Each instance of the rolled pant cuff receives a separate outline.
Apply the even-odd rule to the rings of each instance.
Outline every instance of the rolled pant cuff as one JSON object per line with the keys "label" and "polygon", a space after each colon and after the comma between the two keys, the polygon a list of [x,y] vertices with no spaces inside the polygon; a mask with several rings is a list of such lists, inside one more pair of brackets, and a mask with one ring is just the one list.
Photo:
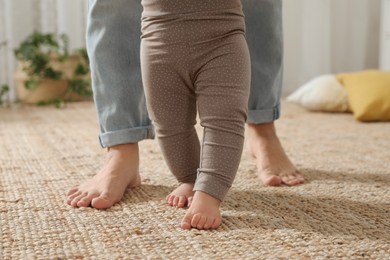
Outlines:
{"label": "rolled pant cuff", "polygon": [[193,189],[195,191],[200,191],[208,194],[217,199],[221,201],[223,201],[230,188],[230,186],[220,185],[217,186],[219,187],[213,187],[218,183],[208,184],[204,183],[200,183],[196,182]]}
{"label": "rolled pant cuff", "polygon": [[128,129],[113,131],[100,134],[99,139],[100,139],[100,143],[103,148],[121,144],[133,143],[137,143],[140,141],[147,139],[152,139],[155,137],[154,130],[153,126],[151,124],[150,126],[140,127]]}
{"label": "rolled pant cuff", "polygon": [[248,111],[248,115],[246,123],[253,124],[271,123],[272,122],[276,120],[280,117],[280,103],[274,107],[270,109],[250,110]]}

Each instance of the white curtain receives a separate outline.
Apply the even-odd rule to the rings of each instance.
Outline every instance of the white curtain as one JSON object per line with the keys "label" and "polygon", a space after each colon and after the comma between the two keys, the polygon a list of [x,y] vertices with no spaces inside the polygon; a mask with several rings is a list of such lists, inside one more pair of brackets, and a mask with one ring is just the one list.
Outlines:
{"label": "white curtain", "polygon": [[355,71],[370,68],[374,69],[379,67],[379,56],[381,0],[284,0],[284,31],[285,35],[284,88],[285,93],[291,92],[302,84],[314,77],[323,74]]}
{"label": "white curtain", "polygon": [[[381,0],[283,0],[284,36],[285,55],[284,62],[284,93],[289,93],[305,82],[316,76],[323,74],[353,71],[371,68],[379,68],[379,55]],[[11,86],[11,99],[15,99],[12,75],[15,69],[16,63],[13,56],[13,49],[28,35],[34,30],[46,32],[67,33],[70,37],[71,48],[78,48],[84,46],[87,5],[87,0],[0,0],[0,43],[7,40],[7,46],[0,49],[0,85],[6,83]]]}

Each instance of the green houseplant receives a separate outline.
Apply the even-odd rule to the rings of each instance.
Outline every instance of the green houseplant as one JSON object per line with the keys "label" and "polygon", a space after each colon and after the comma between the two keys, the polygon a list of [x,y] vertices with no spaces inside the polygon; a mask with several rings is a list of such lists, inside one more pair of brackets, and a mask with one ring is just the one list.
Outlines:
{"label": "green houseplant", "polygon": [[[6,84],[0,84],[0,106],[3,105],[4,99],[8,97],[7,96],[9,92],[9,86]],[[1,42],[0,45],[0,49],[4,47],[5,45],[6,47],[6,42]]]}
{"label": "green houseplant", "polygon": [[68,38],[65,34],[58,36],[51,33],[46,34],[35,32],[27,38],[14,51],[17,60],[19,61],[18,68],[14,75],[18,97],[24,103],[43,105],[48,104],[62,105],[67,101],[79,101],[92,95],[89,77],[89,63],[87,54],[85,49],[80,49],[72,53],[69,53]]}
{"label": "green houseplant", "polygon": [[9,91],[9,86],[6,84],[2,85],[0,87],[0,105],[3,105],[3,97],[7,95]]}

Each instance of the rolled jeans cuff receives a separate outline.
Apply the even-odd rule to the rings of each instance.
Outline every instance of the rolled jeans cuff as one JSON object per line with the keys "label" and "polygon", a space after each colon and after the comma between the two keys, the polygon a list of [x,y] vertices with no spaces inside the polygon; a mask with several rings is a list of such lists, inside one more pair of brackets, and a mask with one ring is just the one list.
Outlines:
{"label": "rolled jeans cuff", "polygon": [[280,118],[280,103],[274,107],[270,109],[269,109],[249,110],[247,119],[246,123],[253,124],[257,124],[270,123]]}
{"label": "rolled jeans cuff", "polygon": [[140,127],[128,129],[113,131],[103,133],[99,135],[99,137],[100,143],[103,148],[110,147],[114,146],[115,145],[131,143],[137,143],[140,141],[147,139],[154,139],[155,136],[154,131],[153,125],[149,125],[151,126]]}

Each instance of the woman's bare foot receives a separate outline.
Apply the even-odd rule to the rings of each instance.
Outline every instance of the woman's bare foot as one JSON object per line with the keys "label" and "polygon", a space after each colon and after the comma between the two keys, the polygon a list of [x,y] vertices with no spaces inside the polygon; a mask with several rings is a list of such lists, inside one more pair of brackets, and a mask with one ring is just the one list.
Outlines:
{"label": "woman's bare foot", "polygon": [[140,185],[141,181],[138,169],[139,165],[139,161],[138,144],[126,144],[122,145],[117,145],[109,148],[106,161],[100,172],[91,179],[72,189],[67,193],[68,199],[66,203],[74,207],[87,207],[91,206],[98,209],[105,209],[110,207],[121,200],[127,187],[135,187]]}
{"label": "woman's bare foot", "polygon": [[191,203],[192,199],[193,196],[195,192],[193,191],[194,183],[183,183],[178,187],[173,191],[173,192],[168,195],[167,194],[166,200],[168,204],[168,205],[180,208],[182,208],[186,206],[189,207]]}
{"label": "woman's bare foot", "polygon": [[248,134],[249,138],[247,143],[252,156],[255,158],[259,174],[259,177],[265,185],[276,186],[283,184],[290,185],[290,186],[302,184],[305,180],[303,175],[296,169],[286,154],[276,134],[276,133],[273,121],[272,123],[260,124],[248,124]]}
{"label": "woman's bare foot", "polygon": [[196,191],[193,197],[191,207],[187,211],[181,223],[181,227],[184,229],[191,229],[191,227],[199,229],[215,229],[219,227],[222,223],[222,219],[221,214],[219,209],[221,201],[217,199],[206,193],[200,191]]}

